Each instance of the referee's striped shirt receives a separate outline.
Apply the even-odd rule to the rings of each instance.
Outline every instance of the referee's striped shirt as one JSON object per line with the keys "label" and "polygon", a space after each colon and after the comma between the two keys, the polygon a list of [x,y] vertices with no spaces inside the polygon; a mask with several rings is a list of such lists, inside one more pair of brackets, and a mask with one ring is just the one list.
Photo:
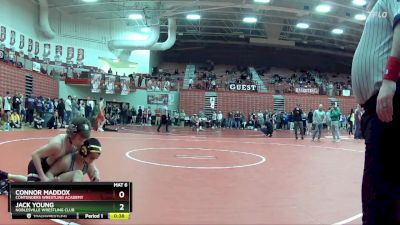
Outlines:
{"label": "referee's striped shirt", "polygon": [[352,84],[354,94],[358,103],[363,104],[373,95],[380,89],[377,85],[382,79],[386,65],[387,60],[390,54],[393,38],[394,25],[396,25],[400,20],[400,0],[378,0],[367,18],[365,25],[364,30],[354,56],[352,66]]}

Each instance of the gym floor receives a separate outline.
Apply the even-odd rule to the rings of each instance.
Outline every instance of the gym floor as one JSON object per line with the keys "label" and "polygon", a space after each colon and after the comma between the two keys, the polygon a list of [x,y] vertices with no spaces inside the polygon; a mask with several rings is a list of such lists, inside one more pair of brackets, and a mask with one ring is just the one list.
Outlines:
{"label": "gym floor", "polygon": [[[129,126],[120,129],[119,132],[93,132],[93,137],[99,138],[103,146],[103,153],[95,163],[101,173],[102,181],[133,181],[133,212],[129,221],[92,220],[72,220],[76,224],[361,224],[361,183],[364,158],[364,145],[362,141],[355,140],[343,133],[343,138],[340,143],[333,142],[326,131],[320,142],[312,142],[309,136],[302,140],[295,140],[293,132],[287,131],[276,131],[272,138],[265,137],[260,131],[210,129],[197,133],[187,128],[170,128],[170,133],[165,133],[164,127],[159,134],[154,127]],[[63,130],[31,130],[27,131],[0,132],[0,169],[17,174],[26,174],[27,166],[32,151],[43,145],[54,135],[64,132]],[[40,220],[12,220],[7,211],[7,196],[0,196],[0,224],[69,224],[64,221]]]}

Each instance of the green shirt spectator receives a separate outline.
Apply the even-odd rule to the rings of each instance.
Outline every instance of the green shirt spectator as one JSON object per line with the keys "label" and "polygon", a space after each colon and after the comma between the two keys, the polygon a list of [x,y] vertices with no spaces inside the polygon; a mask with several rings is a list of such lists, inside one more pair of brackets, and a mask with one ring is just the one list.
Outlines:
{"label": "green shirt spectator", "polygon": [[331,121],[338,121],[340,120],[341,112],[339,107],[335,106],[334,106],[330,113]]}

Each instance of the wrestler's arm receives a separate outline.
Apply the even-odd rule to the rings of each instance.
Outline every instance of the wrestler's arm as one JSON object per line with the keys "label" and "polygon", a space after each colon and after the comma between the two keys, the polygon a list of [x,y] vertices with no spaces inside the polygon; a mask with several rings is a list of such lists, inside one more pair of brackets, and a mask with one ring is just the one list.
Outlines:
{"label": "wrestler's arm", "polygon": [[88,175],[90,179],[90,181],[97,182],[101,181],[100,180],[100,173],[98,169],[95,165],[96,164],[92,163],[90,165],[89,163],[88,171]]}
{"label": "wrestler's arm", "polygon": [[39,176],[42,181],[48,181],[48,179],[43,170],[41,163],[41,159],[44,158],[59,154],[60,148],[60,146],[55,139],[54,137],[53,139],[49,141],[49,143],[43,146],[36,150],[32,153],[32,159]]}
{"label": "wrestler's arm", "polygon": [[46,173],[46,175],[49,179],[49,181],[57,181],[59,180],[55,177],[56,175],[64,173],[69,172],[69,166],[71,163],[71,154],[67,154],[55,162]]}
{"label": "wrestler's arm", "polygon": [[95,182],[99,182],[100,180],[99,172],[97,168],[95,167],[94,163],[92,163],[88,165],[88,169],[87,174],[90,180],[90,181]]}

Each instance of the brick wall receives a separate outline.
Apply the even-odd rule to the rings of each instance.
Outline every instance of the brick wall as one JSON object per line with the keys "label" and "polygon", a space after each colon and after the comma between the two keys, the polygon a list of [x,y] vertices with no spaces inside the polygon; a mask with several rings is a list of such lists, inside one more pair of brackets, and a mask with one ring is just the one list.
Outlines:
{"label": "brick wall", "polygon": [[[252,111],[267,110],[272,111],[274,103],[272,94],[268,93],[234,92],[226,91],[217,91],[217,110],[221,110],[224,114],[229,111],[238,111],[245,112],[246,114]],[[288,94],[284,95],[285,99],[285,111],[292,111],[297,104],[301,104],[304,111],[308,112],[310,108],[315,109],[321,104],[323,104],[326,110],[330,105],[329,97],[320,95],[300,95]],[[187,114],[199,113],[198,112],[204,109],[205,93],[204,91],[194,90],[180,90],[180,109],[184,109]],[[343,113],[348,114],[351,108],[355,108],[357,104],[354,97],[337,97]]]}
{"label": "brick wall", "polygon": [[356,109],[357,103],[355,98],[353,97],[336,97],[337,99],[340,103],[341,112],[344,114],[348,115],[350,113],[350,109]]}
{"label": "brick wall", "polygon": [[231,111],[237,111],[244,112],[246,116],[249,112],[258,111],[273,110],[273,95],[268,93],[262,93],[240,92],[218,92],[218,110],[221,110],[225,114]]}
{"label": "brick wall", "polygon": [[297,104],[301,104],[303,111],[307,112],[311,109],[315,109],[320,105],[318,104],[323,104],[325,109],[327,109],[330,104],[329,98],[327,96],[319,95],[314,95],[290,94],[286,94],[285,96],[284,94],[285,100],[285,111],[288,111],[287,112],[291,111],[295,108]]}
{"label": "brick wall", "polygon": [[184,110],[186,114],[191,114],[198,113],[199,111],[204,109],[205,95],[205,91],[199,90],[187,90],[181,89],[180,92],[180,110]]}
{"label": "brick wall", "polygon": [[[301,104],[303,110],[307,112],[311,109],[315,109],[320,105],[318,104],[323,104],[326,111],[331,104],[328,96],[320,95],[312,95],[290,94],[286,94],[285,97],[285,111],[292,111],[297,104]],[[357,105],[356,101],[354,97],[344,97],[340,96],[342,97],[336,97],[336,98],[339,102],[339,103],[342,113],[346,114],[346,115],[350,113],[351,108],[355,109]]]}
{"label": "brick wall", "polygon": [[4,96],[8,90],[11,95],[15,95],[15,91],[25,94],[25,75],[29,75],[29,74],[33,76],[33,96],[40,96],[54,98],[58,97],[58,81],[55,80],[47,75],[34,72],[23,69],[17,68],[11,65],[1,62],[0,63],[0,95]]}

